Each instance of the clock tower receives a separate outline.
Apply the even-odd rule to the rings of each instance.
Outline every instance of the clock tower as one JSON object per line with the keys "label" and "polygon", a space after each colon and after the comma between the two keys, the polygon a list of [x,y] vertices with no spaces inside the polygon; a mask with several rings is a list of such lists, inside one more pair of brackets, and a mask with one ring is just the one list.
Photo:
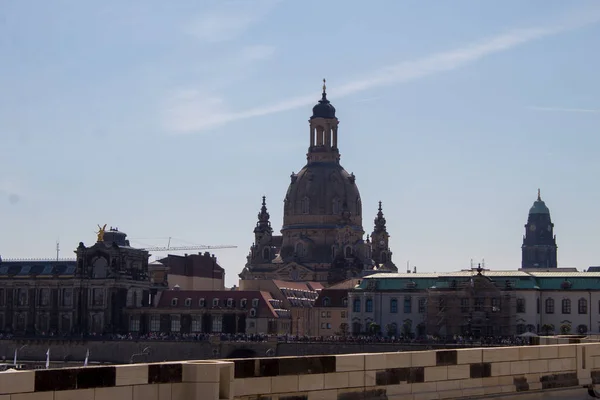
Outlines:
{"label": "clock tower", "polygon": [[392,260],[392,253],[389,247],[389,239],[390,235],[387,231],[386,222],[382,209],[382,202],[380,201],[377,215],[374,221],[374,229],[371,235],[372,258],[378,270],[390,270],[397,273],[397,269]]}
{"label": "clock tower", "polygon": [[554,225],[551,220],[550,212],[544,201],[542,201],[539,188],[538,191],[538,197],[529,211],[528,219],[525,225],[525,234],[523,238],[522,253],[522,268],[557,268],[557,251],[556,238],[553,231]]}

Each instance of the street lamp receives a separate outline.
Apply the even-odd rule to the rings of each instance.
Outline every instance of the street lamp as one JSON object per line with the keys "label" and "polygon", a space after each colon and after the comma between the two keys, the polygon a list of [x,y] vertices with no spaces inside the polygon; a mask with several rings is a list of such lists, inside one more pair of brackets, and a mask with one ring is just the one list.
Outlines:
{"label": "street lamp", "polygon": [[130,359],[130,363],[133,363],[134,357],[142,355],[148,355],[150,350],[150,347],[145,347],[142,351],[141,353],[135,353],[131,355]]}
{"label": "street lamp", "polygon": [[14,362],[15,368],[17,365],[17,356],[19,351],[20,351],[27,346],[29,346],[26,344],[17,349],[15,349],[14,356]]}

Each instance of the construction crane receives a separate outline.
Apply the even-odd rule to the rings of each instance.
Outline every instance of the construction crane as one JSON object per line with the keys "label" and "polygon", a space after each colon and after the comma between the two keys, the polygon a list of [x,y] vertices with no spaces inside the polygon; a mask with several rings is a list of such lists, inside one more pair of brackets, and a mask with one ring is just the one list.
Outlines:
{"label": "construction crane", "polygon": [[147,247],[140,248],[149,252],[157,252],[178,251],[201,250],[207,250],[226,249],[237,248],[237,246],[231,245],[197,245],[179,246],[175,246],[171,247],[171,241],[172,237],[169,237],[167,246]]}

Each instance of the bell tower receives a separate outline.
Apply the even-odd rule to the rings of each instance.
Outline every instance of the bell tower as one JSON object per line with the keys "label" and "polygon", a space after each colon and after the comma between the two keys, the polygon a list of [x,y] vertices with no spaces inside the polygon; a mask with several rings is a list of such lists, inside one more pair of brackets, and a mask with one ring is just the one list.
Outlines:
{"label": "bell tower", "polygon": [[549,209],[541,198],[540,190],[538,188],[538,197],[529,211],[528,219],[525,225],[525,234],[523,238],[522,253],[522,268],[557,268],[557,252],[556,237],[553,231],[554,225],[551,220]]}
{"label": "bell tower", "polygon": [[326,80],[323,78],[322,97],[320,101],[313,108],[313,114],[309,120],[310,128],[310,144],[307,155],[307,160],[309,164],[315,162],[334,162],[339,163],[340,157],[338,146],[338,127],[339,121],[335,115],[336,110],[327,98],[326,89]]}
{"label": "bell tower", "polygon": [[382,211],[382,202],[380,201],[377,215],[374,221],[374,229],[371,235],[372,258],[377,267],[382,266],[386,269],[398,270],[392,262],[392,253],[389,247],[389,233],[387,232],[386,221]]}
{"label": "bell tower", "polygon": [[274,257],[272,245],[271,247],[273,229],[272,229],[270,221],[270,216],[267,210],[266,203],[266,196],[262,196],[262,205],[259,213],[258,214],[258,220],[254,230],[255,240],[252,250],[252,258],[260,258],[264,262],[270,262]]}

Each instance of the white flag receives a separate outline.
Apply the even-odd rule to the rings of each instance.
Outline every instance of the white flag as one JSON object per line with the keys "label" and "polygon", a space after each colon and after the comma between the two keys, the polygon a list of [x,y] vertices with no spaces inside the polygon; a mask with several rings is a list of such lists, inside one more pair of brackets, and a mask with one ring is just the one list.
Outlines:
{"label": "white flag", "polygon": [[46,369],[48,369],[50,364],[50,350],[48,347],[48,350],[46,354],[47,356],[45,368],[46,366]]}
{"label": "white flag", "polygon": [[87,366],[88,365],[89,353],[89,349],[87,349],[86,356],[84,362],[84,366]]}
{"label": "white flag", "polygon": [[13,364],[15,365],[16,368],[17,358],[17,354],[18,350],[16,349],[15,348],[14,356],[14,360]]}

